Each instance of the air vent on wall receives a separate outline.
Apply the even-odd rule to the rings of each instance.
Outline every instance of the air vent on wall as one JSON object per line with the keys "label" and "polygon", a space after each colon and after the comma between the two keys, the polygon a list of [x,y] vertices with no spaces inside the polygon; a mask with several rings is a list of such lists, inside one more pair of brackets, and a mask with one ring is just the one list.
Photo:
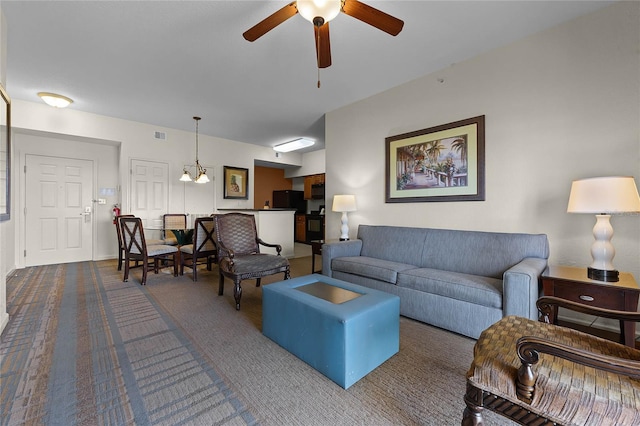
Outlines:
{"label": "air vent on wall", "polygon": [[154,134],[154,138],[160,140],[165,140],[167,139],[167,135],[165,132],[155,131]]}

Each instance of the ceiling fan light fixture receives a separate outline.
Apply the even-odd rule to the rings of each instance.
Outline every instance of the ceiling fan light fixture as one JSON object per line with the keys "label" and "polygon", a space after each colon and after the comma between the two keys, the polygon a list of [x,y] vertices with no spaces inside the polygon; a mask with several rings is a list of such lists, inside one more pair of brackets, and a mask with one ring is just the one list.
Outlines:
{"label": "ceiling fan light fixture", "polygon": [[304,18],[315,25],[314,19],[318,17],[323,18],[325,24],[326,23],[333,19],[340,13],[342,0],[297,0],[296,5],[299,14]]}
{"label": "ceiling fan light fixture", "polygon": [[44,102],[53,107],[60,108],[64,108],[70,105],[73,101],[73,100],[65,96],[53,93],[47,92],[38,92],[37,94]]}
{"label": "ceiling fan light fixture", "polygon": [[305,138],[299,138],[273,147],[274,150],[278,152],[289,152],[297,150],[311,146],[315,144],[315,141]]}

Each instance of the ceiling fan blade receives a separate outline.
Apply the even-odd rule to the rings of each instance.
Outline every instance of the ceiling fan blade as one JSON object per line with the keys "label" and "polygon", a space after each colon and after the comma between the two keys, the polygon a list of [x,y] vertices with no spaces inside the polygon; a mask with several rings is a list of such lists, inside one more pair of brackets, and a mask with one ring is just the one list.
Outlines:
{"label": "ceiling fan blade", "polygon": [[327,22],[320,26],[314,25],[314,30],[316,49],[317,59],[319,68],[328,68],[331,64],[330,40],[329,33],[329,23]]}
{"label": "ceiling fan blade", "polygon": [[260,22],[245,32],[243,33],[243,37],[251,43],[288,19],[297,14],[296,2],[294,1],[285,6]]}
{"label": "ceiling fan blade", "polygon": [[342,11],[346,14],[362,21],[394,36],[395,36],[402,30],[404,23],[403,21],[356,0],[345,0]]}

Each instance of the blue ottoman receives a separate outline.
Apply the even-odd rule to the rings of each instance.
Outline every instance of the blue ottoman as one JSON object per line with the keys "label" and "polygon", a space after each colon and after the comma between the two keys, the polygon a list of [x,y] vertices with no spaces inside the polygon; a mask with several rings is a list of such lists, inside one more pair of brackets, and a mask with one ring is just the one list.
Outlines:
{"label": "blue ottoman", "polygon": [[341,386],[346,389],[384,362],[399,350],[399,297],[380,291],[349,283],[317,274],[313,274],[263,286],[263,334]]}

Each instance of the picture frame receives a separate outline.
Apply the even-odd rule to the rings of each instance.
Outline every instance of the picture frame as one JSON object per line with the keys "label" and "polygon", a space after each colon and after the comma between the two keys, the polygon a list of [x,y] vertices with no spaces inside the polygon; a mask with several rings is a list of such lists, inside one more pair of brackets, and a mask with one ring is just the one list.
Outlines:
{"label": "picture frame", "polygon": [[248,186],[249,170],[246,168],[233,167],[229,166],[224,166],[224,177],[223,181],[224,189],[223,199],[248,199]]}
{"label": "picture frame", "polygon": [[10,201],[11,189],[10,191],[11,175],[11,100],[3,86],[0,83],[0,97],[2,98],[0,113],[0,221],[8,221],[10,218]]}
{"label": "picture frame", "polygon": [[471,201],[485,201],[485,115],[428,128],[385,138],[385,203],[430,202]]}

